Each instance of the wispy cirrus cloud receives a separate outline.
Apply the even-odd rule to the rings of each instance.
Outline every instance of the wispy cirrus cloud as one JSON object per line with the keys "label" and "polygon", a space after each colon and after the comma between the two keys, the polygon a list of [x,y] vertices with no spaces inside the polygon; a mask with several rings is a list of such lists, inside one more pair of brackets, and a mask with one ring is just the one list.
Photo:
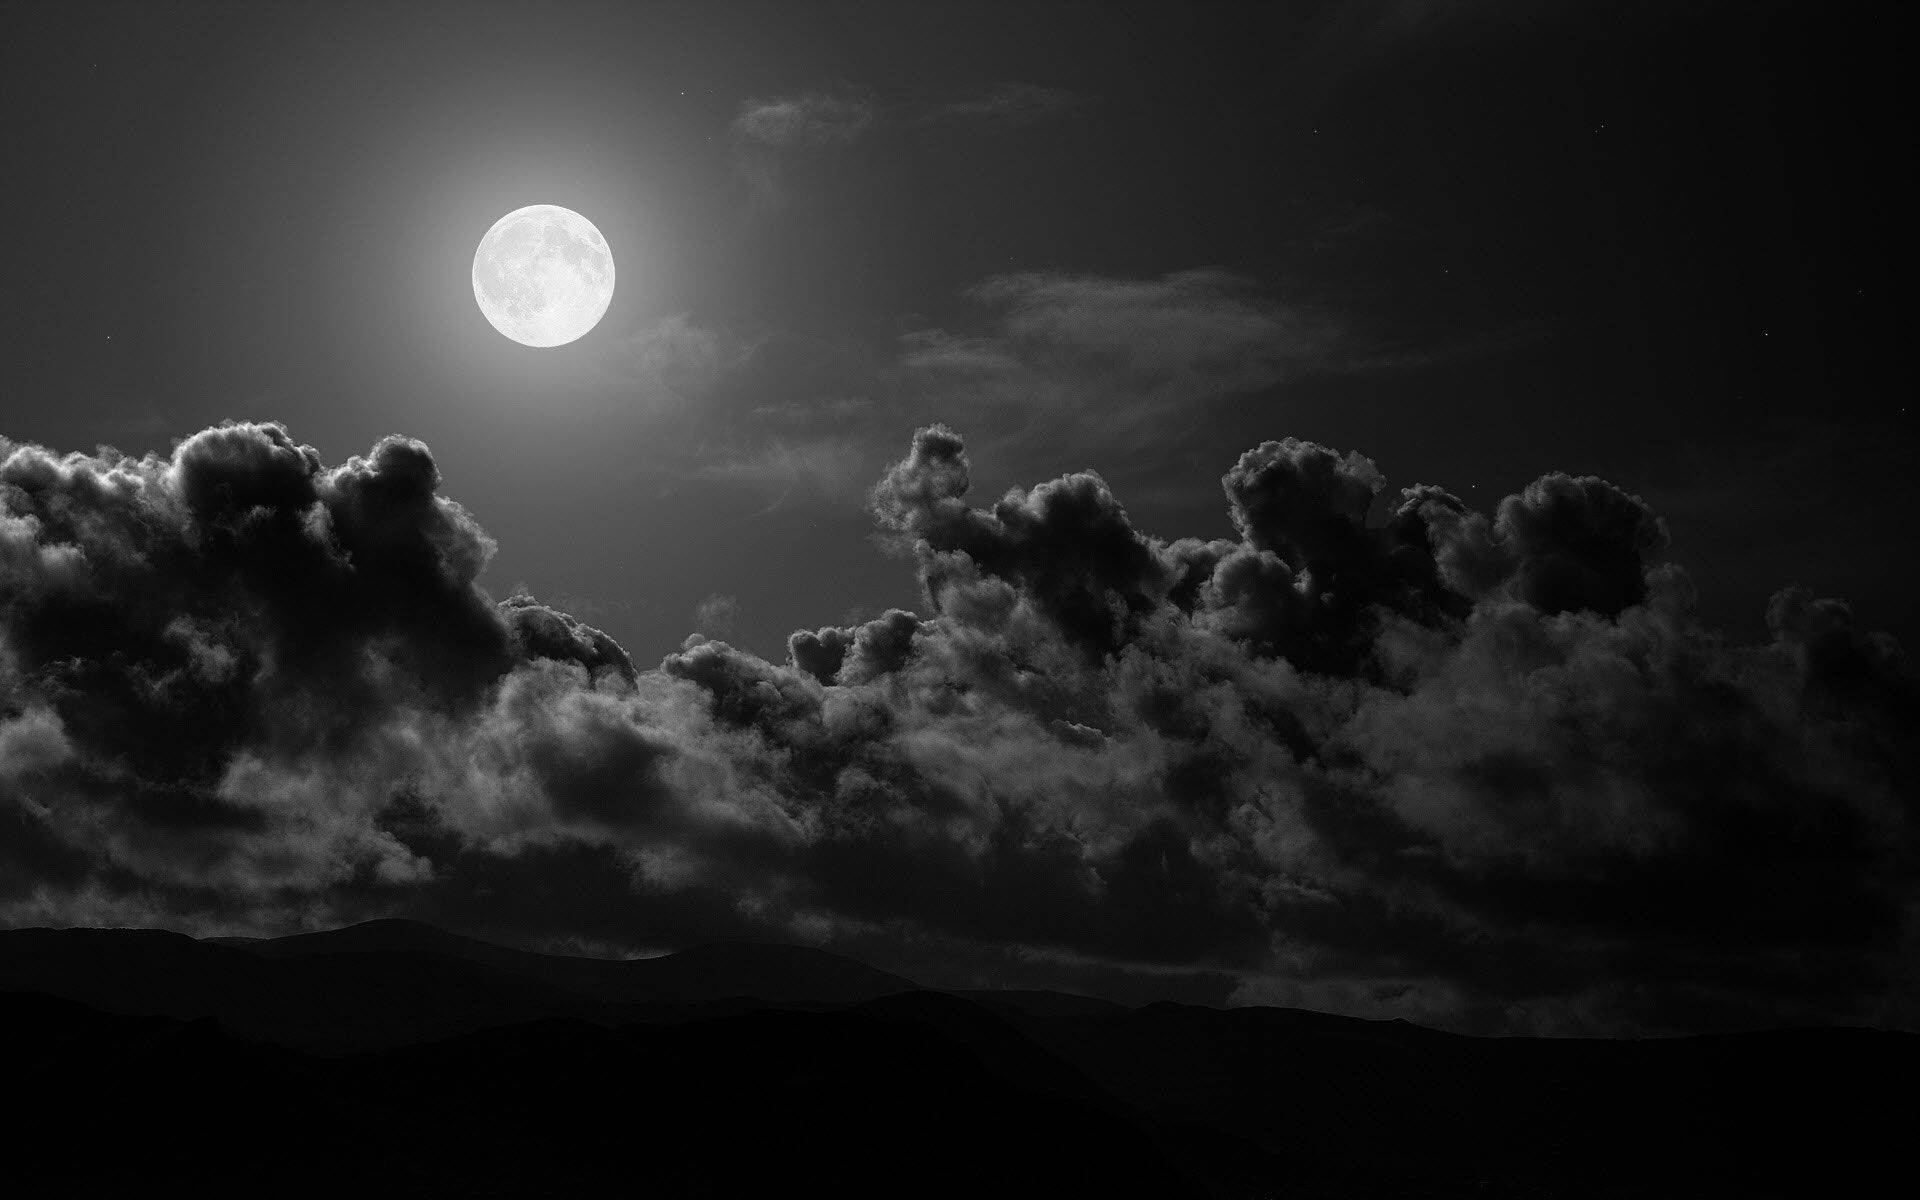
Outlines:
{"label": "wispy cirrus cloud", "polygon": [[742,103],[730,126],[736,169],[749,185],[751,205],[761,214],[786,205],[794,165],[864,141],[884,129],[909,131],[936,123],[963,122],[1023,126],[1054,119],[1088,108],[1094,99],[1062,88],[1010,81],[995,84],[984,91],[932,106],[886,105],[869,89],[848,83],[780,95],[751,98]]}
{"label": "wispy cirrus cloud", "polygon": [[677,315],[633,338],[631,360],[642,389],[674,406],[683,477],[746,485],[773,503],[854,501],[900,430],[942,420],[978,430],[975,442],[1017,472],[1057,468],[1059,451],[1115,469],[1151,466],[1192,439],[1210,437],[1214,418],[1251,403],[1270,411],[1289,383],[1307,376],[1410,369],[1493,353],[1544,335],[1536,328],[1444,343],[1389,341],[1357,331],[1331,309],[1214,267],[1145,278],[1062,272],[1024,272],[992,277],[965,290],[973,309],[963,319],[912,330],[879,347],[771,331],[748,340]]}
{"label": "wispy cirrus cloud", "polygon": [[984,92],[934,107],[923,116],[928,120],[983,121],[1013,124],[1030,124],[1071,114],[1093,106],[1095,98],[1065,89],[1012,81],[995,84]]}
{"label": "wispy cirrus cloud", "polygon": [[827,435],[799,438],[777,435],[757,444],[731,448],[696,470],[700,478],[756,491],[766,497],[771,507],[799,500],[854,500],[865,493],[872,462],[863,437],[856,435]]}
{"label": "wispy cirrus cloud", "polygon": [[734,595],[722,593],[711,593],[696,606],[692,615],[694,632],[705,637],[723,638],[732,636],[739,619],[741,608],[738,598]]}
{"label": "wispy cirrus cloud", "polygon": [[748,337],[675,313],[635,333],[626,343],[621,374],[654,414],[652,451],[655,467],[676,480],[706,482],[760,495],[769,508],[802,502],[834,502],[856,505],[879,462],[879,402],[870,394],[877,382],[870,355],[852,346],[775,330]]}
{"label": "wispy cirrus cloud", "polygon": [[738,141],[786,149],[811,149],[852,141],[873,126],[878,118],[878,106],[870,94],[856,88],[803,92],[791,96],[749,99],[742,105],[732,124],[732,134]]}
{"label": "wispy cirrus cloud", "polygon": [[1008,429],[1009,440],[1068,439],[1095,452],[1122,453],[1166,442],[1168,429],[1189,427],[1192,416],[1224,401],[1268,389],[1333,357],[1344,346],[1344,333],[1334,318],[1310,305],[1288,301],[1222,269],[1200,269],[1145,280],[1067,273],[1024,273],[995,277],[967,292],[989,316],[984,328],[962,332],[930,327],[902,337],[893,381],[916,412],[973,422],[976,428]]}
{"label": "wispy cirrus cloud", "polygon": [[920,109],[883,106],[871,91],[848,84],[779,96],[751,98],[743,103],[730,126],[735,141],[785,149],[815,149],[851,142],[890,122],[907,125],[929,121],[976,121],[1027,124],[1067,115],[1093,106],[1096,98],[1066,89],[1019,81],[1001,81],[983,91]]}
{"label": "wispy cirrus cloud", "polygon": [[851,144],[868,132],[879,119],[879,106],[868,91],[847,85],[789,95],[749,99],[742,104],[730,126],[736,171],[748,185],[750,210],[761,215],[783,208],[788,198],[788,176],[795,159],[817,155]]}
{"label": "wispy cirrus cloud", "polygon": [[639,388],[671,419],[662,426],[664,452],[682,477],[744,486],[760,493],[770,505],[814,501],[855,503],[899,431],[939,419],[981,430],[980,443],[1023,471],[1034,446],[1053,445],[1108,459],[1166,448],[1169,428],[1195,428],[1194,415],[1277,386],[1307,370],[1351,369],[1352,350],[1336,320],[1308,305],[1290,302],[1224,270],[1202,269],[1146,279],[1042,272],[997,276],[968,289],[977,320],[916,330],[879,349],[774,331],[745,339],[679,314],[633,337],[629,357]]}

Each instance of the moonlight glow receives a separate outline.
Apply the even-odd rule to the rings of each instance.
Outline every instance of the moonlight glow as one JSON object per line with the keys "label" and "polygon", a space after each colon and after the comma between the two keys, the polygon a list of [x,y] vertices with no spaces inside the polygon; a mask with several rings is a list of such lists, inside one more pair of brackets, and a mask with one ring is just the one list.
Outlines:
{"label": "moonlight glow", "polygon": [[528,347],[554,347],[575,341],[595,327],[606,312],[615,288],[615,266],[607,241],[590,221],[574,211],[556,205],[534,205],[515,210],[497,221],[480,241],[472,264],[473,291],[480,310],[500,333]]}

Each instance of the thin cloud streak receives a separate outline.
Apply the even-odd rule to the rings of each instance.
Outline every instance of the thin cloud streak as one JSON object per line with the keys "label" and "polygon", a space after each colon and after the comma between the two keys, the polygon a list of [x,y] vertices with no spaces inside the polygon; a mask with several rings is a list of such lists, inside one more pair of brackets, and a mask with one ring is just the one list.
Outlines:
{"label": "thin cloud streak", "polygon": [[814,149],[850,141],[872,128],[878,117],[878,107],[871,97],[855,89],[841,89],[765,99],[752,99],[743,103],[730,128],[736,140],[784,149]]}
{"label": "thin cloud streak", "polygon": [[1064,89],[1019,82],[1001,82],[980,94],[931,108],[921,119],[927,121],[975,121],[1016,125],[1032,124],[1069,115],[1085,110],[1097,102],[1095,98]]}
{"label": "thin cloud streak", "polygon": [[856,501],[899,432],[936,419],[995,432],[980,444],[1009,470],[1030,469],[1035,447],[1067,448],[1083,460],[1120,464],[1163,454],[1234,404],[1283,398],[1286,385],[1305,376],[1405,370],[1501,353],[1548,335],[1537,327],[1439,344],[1391,344],[1356,331],[1319,305],[1285,298],[1223,270],[1209,267],[1147,279],[1032,271],[991,277],[965,291],[980,319],[959,328],[932,327],[909,331],[878,352],[860,344],[770,332],[748,341],[677,314],[634,336],[626,353],[639,402],[673,415],[660,429],[663,468],[678,476],[753,487],[771,504]]}

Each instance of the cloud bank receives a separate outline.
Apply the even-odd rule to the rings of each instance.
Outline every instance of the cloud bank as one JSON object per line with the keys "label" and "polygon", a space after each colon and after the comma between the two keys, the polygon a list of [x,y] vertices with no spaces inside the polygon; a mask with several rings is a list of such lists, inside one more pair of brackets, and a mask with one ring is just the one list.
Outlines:
{"label": "cloud bank", "polygon": [[1859,626],[1846,605],[1787,588],[1768,601],[1769,642],[1737,647],[1697,621],[1687,576],[1663,559],[1668,530],[1645,503],[1600,479],[1548,474],[1485,513],[1432,486],[1397,493],[1367,458],[1288,438],[1248,450],[1222,479],[1235,539],[1162,541],[1140,533],[1099,475],[1078,473],[979,502],[961,436],[928,426],[871,490],[873,519],[919,572],[923,611],[795,632],[780,663],[700,635],[650,669],[583,622],[521,595],[497,603],[477,584],[493,544],[440,483],[427,447],[398,437],[331,468],[277,424],[229,424],[190,436],[168,457],[68,454],[0,441],[0,923],[136,923],[263,933],[395,913],[552,944],[639,951],[725,935],[804,939],[974,981],[1013,980],[1302,1005],[1490,1030],[1645,1032],[1816,1020],[1915,1025],[1915,771],[1920,685],[1896,644]]}

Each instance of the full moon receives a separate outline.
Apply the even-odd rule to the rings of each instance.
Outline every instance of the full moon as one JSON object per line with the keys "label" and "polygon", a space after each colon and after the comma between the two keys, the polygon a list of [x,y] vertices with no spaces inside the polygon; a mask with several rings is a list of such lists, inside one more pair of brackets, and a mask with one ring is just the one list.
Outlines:
{"label": "full moon", "polygon": [[615,266],[608,244],[597,228],[581,214],[557,205],[531,205],[506,214],[493,225],[479,243],[472,264],[473,290],[479,309],[501,334],[526,346],[546,348],[569,344],[594,328],[606,312],[615,288]]}

